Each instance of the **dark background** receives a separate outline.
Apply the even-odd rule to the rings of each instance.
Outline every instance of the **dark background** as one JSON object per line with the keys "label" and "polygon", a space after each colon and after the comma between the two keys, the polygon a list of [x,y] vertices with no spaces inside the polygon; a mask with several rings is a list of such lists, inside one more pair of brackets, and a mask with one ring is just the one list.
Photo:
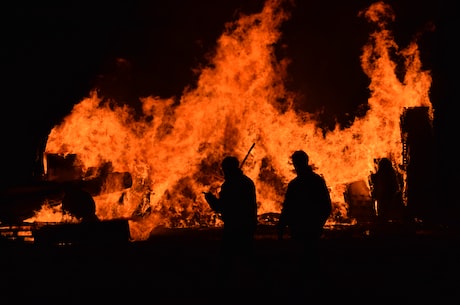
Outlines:
{"label": "dark background", "polygon": [[[26,183],[39,177],[39,158],[49,133],[91,89],[97,87],[107,97],[136,107],[139,97],[151,95],[164,97],[179,96],[186,86],[193,86],[197,76],[192,69],[206,63],[206,54],[213,50],[217,39],[223,32],[225,23],[236,19],[239,12],[248,13],[260,11],[264,3],[260,0],[240,0],[152,1],[140,0],[136,1],[76,1],[3,4],[1,12],[2,98],[1,126],[2,186]],[[279,44],[287,47],[277,49],[278,55],[292,58],[287,86],[299,93],[298,106],[310,112],[321,111],[323,128],[329,128],[337,120],[345,127],[354,116],[363,114],[369,93],[367,87],[369,81],[361,70],[359,57],[372,29],[365,19],[357,16],[359,11],[367,8],[373,1],[297,1],[296,7],[292,8],[292,18],[282,25],[283,35]],[[435,109],[434,129],[436,136],[438,175],[446,181],[446,188],[452,189],[456,183],[454,177],[458,167],[454,153],[453,122],[455,114],[453,106],[458,99],[458,94],[454,87],[457,50],[456,43],[457,33],[453,5],[446,1],[386,1],[394,8],[396,20],[390,27],[400,48],[404,47],[418,34],[424,68],[432,71],[433,78],[431,100]]]}

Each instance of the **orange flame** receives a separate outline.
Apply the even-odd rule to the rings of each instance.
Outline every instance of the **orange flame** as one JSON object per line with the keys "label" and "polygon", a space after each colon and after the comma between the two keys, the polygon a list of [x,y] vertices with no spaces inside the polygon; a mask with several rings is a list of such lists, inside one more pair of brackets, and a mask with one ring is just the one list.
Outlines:
{"label": "orange flame", "polygon": [[[369,109],[365,117],[357,118],[348,129],[336,128],[326,133],[319,129],[312,114],[295,110],[292,106],[294,94],[286,90],[283,83],[288,59],[277,61],[273,47],[281,35],[279,27],[289,16],[278,0],[268,0],[261,12],[251,15],[241,15],[237,21],[227,24],[226,29],[219,39],[210,65],[201,69],[196,88],[185,88],[179,101],[151,97],[141,98],[143,115],[136,117],[128,106],[110,106],[94,92],[77,104],[63,122],[50,131],[45,153],[77,154],[85,170],[110,161],[115,171],[132,173],[133,186],[125,191],[110,192],[110,186],[105,186],[107,191],[96,197],[97,213],[99,219],[130,218],[131,237],[135,240],[147,239],[153,228],[160,225],[180,227],[209,226],[220,225],[220,221],[210,209],[202,196],[202,191],[216,191],[222,182],[219,166],[224,155],[233,154],[243,159],[252,143],[257,143],[242,168],[256,183],[260,214],[270,212],[279,212],[286,184],[294,175],[288,158],[294,150],[301,149],[306,151],[318,172],[326,178],[334,204],[334,214],[347,218],[347,207],[343,194],[348,183],[356,181],[367,180],[375,165],[374,158],[389,157],[397,164],[401,164],[401,135],[399,120],[404,108],[416,106],[431,106],[428,94],[431,82],[429,73],[421,70],[417,44],[413,43],[400,51],[384,21],[395,19],[390,7],[378,1],[360,14],[378,26],[361,54],[362,67],[371,80],[370,87]],[[402,82],[395,73],[394,56],[404,57],[406,73]],[[133,219],[133,213],[147,206],[150,212]]]}

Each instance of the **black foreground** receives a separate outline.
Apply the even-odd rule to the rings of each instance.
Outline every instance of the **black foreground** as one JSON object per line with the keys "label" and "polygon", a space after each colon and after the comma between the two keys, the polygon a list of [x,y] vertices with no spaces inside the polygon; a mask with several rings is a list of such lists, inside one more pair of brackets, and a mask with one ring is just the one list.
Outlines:
{"label": "black foreground", "polygon": [[93,243],[85,245],[43,245],[1,240],[0,281],[0,304],[220,304],[438,304],[453,304],[458,302],[460,295],[458,230],[442,227],[405,226],[389,224],[384,226],[352,226],[327,230],[321,244],[322,265],[323,271],[314,288],[293,294],[290,284],[296,268],[295,261],[292,257],[294,247],[291,240],[278,241],[273,226],[260,226],[255,246],[257,262],[255,268],[236,267],[233,276],[234,283],[230,296],[223,297],[216,276],[220,229],[165,229],[156,231],[149,240],[140,242],[114,243]]}

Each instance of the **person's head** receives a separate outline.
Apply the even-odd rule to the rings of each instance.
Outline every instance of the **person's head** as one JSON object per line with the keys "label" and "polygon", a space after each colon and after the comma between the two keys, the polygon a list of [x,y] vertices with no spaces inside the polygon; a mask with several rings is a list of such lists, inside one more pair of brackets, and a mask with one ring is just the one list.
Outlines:
{"label": "person's head", "polygon": [[387,158],[381,158],[378,164],[378,169],[379,171],[383,171],[390,172],[394,170],[393,167],[391,160]]}
{"label": "person's head", "polygon": [[386,158],[382,158],[382,160],[381,158],[379,162],[378,165],[379,163],[379,168],[392,168],[392,163],[390,159]]}
{"label": "person's head", "polygon": [[308,167],[309,158],[308,155],[302,150],[298,150],[294,152],[291,157],[293,165],[296,171],[298,172],[300,170],[309,168]]}
{"label": "person's head", "polygon": [[241,171],[239,167],[239,161],[236,157],[232,156],[228,156],[224,158],[221,164],[221,167],[225,177],[229,177],[239,173],[241,173]]}

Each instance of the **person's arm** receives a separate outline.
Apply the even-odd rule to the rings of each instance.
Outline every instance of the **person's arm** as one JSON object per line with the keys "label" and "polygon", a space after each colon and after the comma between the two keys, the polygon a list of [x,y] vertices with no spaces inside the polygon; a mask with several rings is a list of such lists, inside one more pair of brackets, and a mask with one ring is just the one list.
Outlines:
{"label": "person's arm", "polygon": [[278,240],[282,240],[285,230],[286,224],[285,226],[284,215],[285,214],[281,213],[280,216],[277,226],[277,228]]}
{"label": "person's arm", "polygon": [[287,210],[289,203],[290,192],[289,191],[289,185],[283,202],[281,210],[280,215],[277,226],[278,239],[282,241],[285,231],[285,229],[287,225]]}
{"label": "person's arm", "polygon": [[282,206],[280,217],[278,225],[278,238],[282,239],[285,232],[286,232],[286,228],[293,229],[288,227],[291,225],[292,219],[296,217],[296,213],[298,213],[296,206],[299,201],[299,194],[301,193],[303,181],[298,177],[295,178],[288,183]]}
{"label": "person's arm", "polygon": [[323,224],[324,224],[330,216],[332,212],[332,201],[330,195],[329,190],[324,179],[322,181],[322,186],[323,190],[322,192],[323,196],[322,201],[324,202],[323,213],[322,217],[324,218],[322,220]]}
{"label": "person's arm", "polygon": [[221,212],[220,203],[219,205],[219,200],[213,193],[209,192],[203,192],[205,199],[208,203],[211,208],[212,209],[217,212]]}

